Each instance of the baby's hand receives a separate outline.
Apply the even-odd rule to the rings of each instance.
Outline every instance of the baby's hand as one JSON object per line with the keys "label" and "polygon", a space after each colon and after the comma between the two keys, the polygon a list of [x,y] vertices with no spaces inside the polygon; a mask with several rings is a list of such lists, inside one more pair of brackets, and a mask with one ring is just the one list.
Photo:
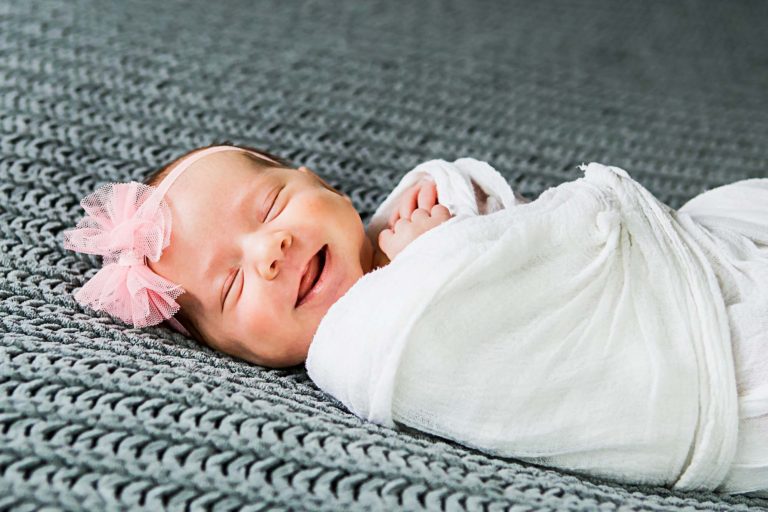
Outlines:
{"label": "baby's hand", "polygon": [[444,205],[436,204],[429,210],[419,208],[413,211],[409,219],[401,217],[395,222],[394,226],[381,231],[378,238],[378,242],[379,246],[389,259],[393,260],[405,247],[419,236],[427,231],[451,218],[449,210]]}
{"label": "baby's hand", "polygon": [[399,206],[393,210],[388,222],[388,226],[391,230],[399,218],[410,219],[413,212],[418,208],[430,212],[432,207],[438,203],[438,196],[435,181],[429,177],[424,177],[420,180],[402,195]]}

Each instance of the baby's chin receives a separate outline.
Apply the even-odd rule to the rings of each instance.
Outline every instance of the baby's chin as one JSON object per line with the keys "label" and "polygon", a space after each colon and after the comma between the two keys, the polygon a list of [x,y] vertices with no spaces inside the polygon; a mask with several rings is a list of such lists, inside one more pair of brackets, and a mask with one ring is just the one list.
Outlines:
{"label": "baby's chin", "polygon": [[266,346],[262,345],[253,346],[248,343],[242,343],[237,346],[221,347],[217,348],[218,351],[257,365],[273,368],[281,368],[293,366],[303,363],[306,359],[313,336],[309,336],[310,337],[301,341],[279,345]]}
{"label": "baby's chin", "polygon": [[303,364],[307,357],[309,347],[308,343],[306,348],[300,353],[277,357],[273,359],[267,360],[262,363],[255,363],[272,368],[285,368]]}

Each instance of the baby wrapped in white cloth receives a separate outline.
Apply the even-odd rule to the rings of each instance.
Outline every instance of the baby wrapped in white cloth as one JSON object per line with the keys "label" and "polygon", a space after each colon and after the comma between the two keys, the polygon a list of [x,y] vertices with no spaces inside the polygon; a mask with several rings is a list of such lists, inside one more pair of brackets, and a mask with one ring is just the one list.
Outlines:
{"label": "baby wrapped in white cloth", "polygon": [[305,367],[315,383],[363,419],[395,428],[401,424],[495,454],[629,483],[665,485],[681,490],[705,489],[733,493],[768,493],[768,216],[768,179],[746,180],[705,192],[676,211],[660,202],[622,169],[595,163],[580,166],[585,176],[548,189],[531,203],[520,202],[502,176],[486,163],[465,157],[452,163],[435,159],[413,168],[378,209],[367,228],[375,240],[401,193],[426,174],[435,179],[439,200],[455,217],[419,236],[388,265],[363,276],[325,315],[310,346]]}

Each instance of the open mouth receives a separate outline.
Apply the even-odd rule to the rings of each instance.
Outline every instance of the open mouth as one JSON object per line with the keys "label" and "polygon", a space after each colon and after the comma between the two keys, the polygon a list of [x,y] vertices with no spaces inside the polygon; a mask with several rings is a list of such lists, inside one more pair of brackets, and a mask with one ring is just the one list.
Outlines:
{"label": "open mouth", "polygon": [[324,245],[313,257],[309,264],[305,273],[302,277],[300,283],[297,297],[296,306],[297,307],[306,302],[307,298],[311,299],[313,295],[310,296],[321,276],[325,268],[327,245]]}

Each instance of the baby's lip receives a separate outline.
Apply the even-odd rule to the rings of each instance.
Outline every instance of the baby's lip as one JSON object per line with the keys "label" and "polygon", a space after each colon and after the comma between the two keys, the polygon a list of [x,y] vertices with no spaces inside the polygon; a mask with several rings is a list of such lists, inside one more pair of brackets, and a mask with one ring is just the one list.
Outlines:
{"label": "baby's lip", "polygon": [[310,264],[319,251],[322,249],[323,245],[319,248],[310,254],[298,275],[298,280],[296,288],[295,301],[295,308],[301,298],[299,297],[301,290],[301,284],[305,275],[307,272]]}

